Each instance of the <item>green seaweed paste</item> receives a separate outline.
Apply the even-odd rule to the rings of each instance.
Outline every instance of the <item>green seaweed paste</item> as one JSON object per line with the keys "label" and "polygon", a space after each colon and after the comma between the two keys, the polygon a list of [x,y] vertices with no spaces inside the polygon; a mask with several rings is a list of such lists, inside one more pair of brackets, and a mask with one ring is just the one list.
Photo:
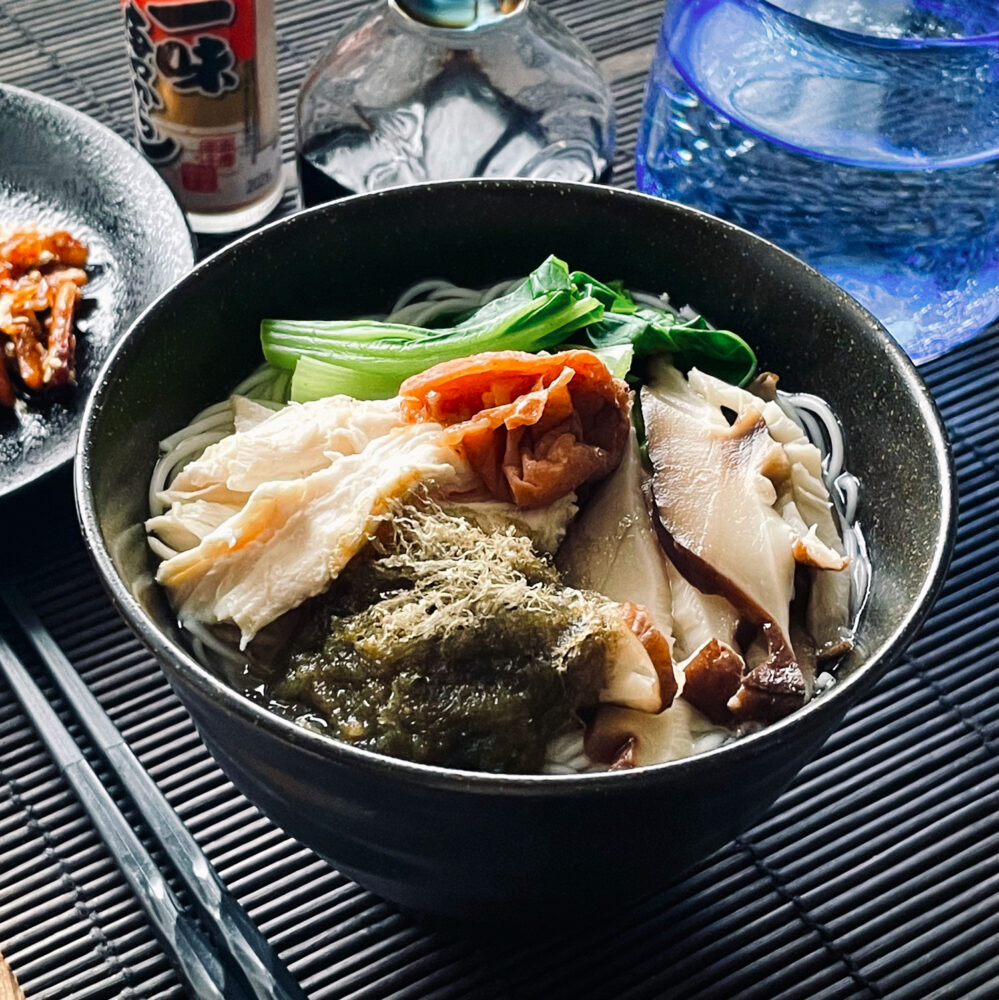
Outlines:
{"label": "green seaweed paste", "polygon": [[468,520],[429,506],[409,509],[385,522],[382,534],[345,571],[326,594],[310,602],[303,622],[272,677],[267,693],[284,711],[340,740],[384,754],[425,764],[499,772],[538,772],[542,767],[547,743],[556,733],[578,722],[577,709],[597,702],[610,645],[616,606],[603,597],[563,586],[555,569],[534,551],[530,540],[511,529],[488,532]]}

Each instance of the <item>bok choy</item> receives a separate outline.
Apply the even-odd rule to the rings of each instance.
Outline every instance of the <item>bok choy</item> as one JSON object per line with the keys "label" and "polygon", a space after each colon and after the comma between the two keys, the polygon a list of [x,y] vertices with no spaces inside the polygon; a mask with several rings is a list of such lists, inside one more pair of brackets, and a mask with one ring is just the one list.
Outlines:
{"label": "bok choy", "polygon": [[615,375],[623,377],[634,358],[665,352],[676,355],[678,363],[700,367],[727,380],[744,384],[755,373],[756,359],[747,344],[731,332],[713,330],[702,320],[683,321],[667,310],[637,304],[619,284],[607,285],[581,272],[570,272],[565,263],[552,255],[514,289],[463,316],[450,327],[428,328],[370,320],[299,321],[289,320],[264,320],[260,329],[264,356],[272,367],[293,372],[290,398],[300,402],[340,393],[370,399],[394,396],[404,379],[441,362],[495,350],[540,351],[573,341],[608,357]]}

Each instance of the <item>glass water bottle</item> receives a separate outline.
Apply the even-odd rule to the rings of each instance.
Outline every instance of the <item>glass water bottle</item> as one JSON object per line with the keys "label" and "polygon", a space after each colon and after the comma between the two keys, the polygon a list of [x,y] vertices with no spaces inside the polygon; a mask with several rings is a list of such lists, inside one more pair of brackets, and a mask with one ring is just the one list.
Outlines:
{"label": "glass water bottle", "polygon": [[307,206],[345,195],[402,184],[470,177],[526,177],[584,181],[609,180],[614,136],[613,101],[593,56],[557,19],[528,0],[381,0],[349,25],[327,46],[303,84],[298,103],[297,140],[300,183]]}

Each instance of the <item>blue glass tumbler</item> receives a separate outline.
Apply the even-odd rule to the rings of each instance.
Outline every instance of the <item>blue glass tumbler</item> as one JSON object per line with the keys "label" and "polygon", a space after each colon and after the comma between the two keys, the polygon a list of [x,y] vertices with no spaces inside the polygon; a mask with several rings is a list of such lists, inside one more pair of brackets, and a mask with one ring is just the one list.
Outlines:
{"label": "blue glass tumbler", "polygon": [[917,363],[972,337],[999,314],[999,4],[992,0],[778,0],[668,0],[649,81],[637,150],[637,183],[641,190],[701,208],[764,236],[815,266],[871,310]]}

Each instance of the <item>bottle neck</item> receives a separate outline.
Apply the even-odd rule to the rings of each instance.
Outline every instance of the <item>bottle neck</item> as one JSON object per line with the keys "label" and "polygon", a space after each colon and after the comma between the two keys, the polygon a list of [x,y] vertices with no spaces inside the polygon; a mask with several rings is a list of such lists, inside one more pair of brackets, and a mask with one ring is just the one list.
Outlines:
{"label": "bottle neck", "polygon": [[529,0],[395,0],[396,5],[401,12],[414,20],[433,27],[460,29],[473,29],[498,22],[526,7]]}

